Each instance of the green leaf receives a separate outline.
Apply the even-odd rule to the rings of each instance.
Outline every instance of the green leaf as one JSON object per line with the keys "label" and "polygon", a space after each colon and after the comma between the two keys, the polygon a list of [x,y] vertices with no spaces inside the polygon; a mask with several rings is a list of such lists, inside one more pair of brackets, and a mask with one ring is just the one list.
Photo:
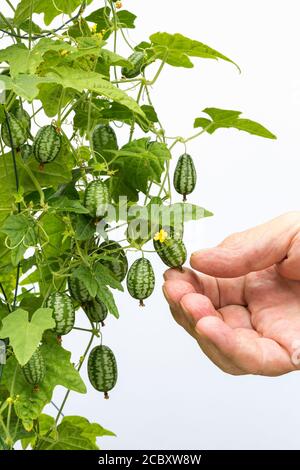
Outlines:
{"label": "green leaf", "polygon": [[13,78],[21,74],[34,74],[43,60],[44,54],[49,51],[58,51],[62,50],[71,51],[76,51],[76,49],[66,42],[59,40],[53,40],[49,38],[43,38],[30,50],[23,44],[16,44],[9,46],[5,49],[0,50],[0,62],[6,62],[10,64],[10,74]]}
{"label": "green leaf", "polygon": [[97,293],[97,297],[99,297],[101,301],[105,304],[111,314],[117,318],[119,318],[119,312],[112,293],[106,285],[102,284],[100,280],[98,280],[99,287]]}
{"label": "green leaf", "polygon": [[48,212],[41,217],[40,221],[40,225],[47,235],[48,238],[46,242],[43,246],[43,251],[44,255],[47,259],[56,258],[60,256],[65,253],[70,246],[70,240],[68,239],[62,242],[63,236],[66,229],[66,224],[58,215]]}
{"label": "green leaf", "polygon": [[55,17],[64,13],[69,15],[78,7],[82,4],[82,0],[56,0],[54,2],[47,0],[21,0],[17,7],[14,19],[14,23],[19,26],[23,21],[27,20],[30,16],[32,11],[35,13],[44,13],[44,21],[46,25],[49,25]]}
{"label": "green leaf", "polygon": [[101,31],[111,27],[112,23],[110,19],[111,9],[108,7],[103,7],[93,12],[88,16],[85,19],[88,21],[95,23],[97,26],[97,32],[101,32]]}
{"label": "green leaf", "polygon": [[133,29],[135,28],[135,24],[134,24],[137,17],[132,13],[126,10],[121,10],[116,14],[120,27],[125,28]]}
{"label": "green leaf", "polygon": [[154,123],[157,123],[158,121],[158,117],[156,112],[153,106],[149,105],[142,105],[141,108],[146,116],[148,120]]}
{"label": "green leaf", "polygon": [[[3,90],[11,90],[15,92],[15,94],[21,97],[30,102],[39,95],[39,90],[38,86],[44,83],[48,83],[52,81],[50,78],[44,77],[39,77],[35,75],[25,74],[20,74],[13,78],[6,76],[1,76],[1,86],[4,86]],[[0,91],[2,91],[1,87]]]}
{"label": "green leaf", "polygon": [[0,329],[2,326],[2,321],[8,314],[9,313],[7,308],[5,304],[1,301],[0,304]]}
{"label": "green leaf", "polygon": [[217,108],[207,108],[202,111],[210,116],[211,120],[204,118],[196,118],[194,124],[194,128],[201,128],[205,129],[209,134],[213,134],[217,129],[222,128],[233,128],[247,132],[251,134],[271,139],[276,139],[277,137],[262,125],[254,121],[247,119],[240,118],[241,112],[239,111],[219,109]]}
{"label": "green leaf", "polygon": [[115,436],[115,434],[96,423],[91,423],[85,418],[78,416],[66,416],[58,426],[56,430],[51,433],[47,439],[42,444],[40,448],[42,450],[98,450],[99,448],[96,442],[96,437],[111,436]]}
{"label": "green leaf", "polygon": [[210,59],[221,59],[232,63],[240,70],[237,64],[230,59],[219,52],[200,42],[186,37],[178,33],[175,34],[163,33],[158,32],[150,36],[150,38],[156,57],[175,67],[181,67],[192,68],[193,64],[190,59],[190,57],[196,57]]}
{"label": "green leaf", "polygon": [[95,224],[91,218],[87,216],[81,215],[76,219],[75,232],[75,236],[77,240],[85,241],[90,239],[93,238],[96,229]]}
{"label": "green leaf", "polygon": [[70,90],[66,90],[62,96],[63,86],[52,83],[46,83],[39,86],[39,93],[37,97],[42,103],[44,111],[48,117],[52,117],[56,116],[59,110],[60,103],[61,97],[62,99],[61,103],[63,107],[74,97],[74,93]]}
{"label": "green leaf", "polygon": [[95,72],[87,72],[83,73],[83,71],[70,67],[58,67],[47,75],[51,78],[51,79],[65,88],[73,88],[80,92],[88,89],[100,95],[124,105],[136,113],[144,116],[144,113],[134,99],[128,96],[125,92],[118,88],[108,81],[102,78],[101,75]]}
{"label": "green leaf", "polygon": [[72,277],[78,278],[81,282],[82,281],[92,297],[96,297],[98,288],[98,283],[93,274],[91,270],[86,266],[81,265],[72,273]]}
{"label": "green leaf", "polygon": [[131,142],[122,147],[117,153],[118,157],[113,164],[113,169],[117,171],[116,176],[112,177],[112,197],[117,201],[119,197],[125,195],[132,201],[138,201],[138,191],[146,193],[149,181],[153,181],[159,183],[164,169],[165,162],[172,157],[166,145],[158,142],[150,142],[148,138],[142,138]]}
{"label": "green leaf", "polygon": [[132,113],[127,107],[122,105],[118,103],[113,102],[109,109],[104,109],[101,113],[101,117],[110,120],[123,122],[131,126],[134,119],[144,132],[148,132],[150,128],[150,122],[158,122],[156,113],[153,107],[148,105],[142,105],[141,108],[145,115],[146,119],[139,115]]}
{"label": "green leaf", "polygon": [[79,200],[73,200],[66,198],[68,197],[62,196],[64,197],[54,198],[56,199],[51,199],[51,207],[55,209],[55,211],[60,212],[68,212],[80,214],[88,214],[89,212],[80,202]]}
{"label": "green leaf", "polygon": [[[25,429],[31,430],[33,426],[33,421],[38,418],[45,405],[51,401],[54,388],[59,385],[79,393],[86,393],[86,387],[79,374],[73,365],[70,361],[71,353],[56,343],[50,344],[43,344],[40,349],[46,365],[46,374],[43,381],[39,386],[39,392],[34,391],[32,386],[26,382],[20,369],[17,369],[14,391],[19,397],[15,405],[15,411],[17,415],[22,421]],[[14,357],[8,359],[3,375],[3,384],[10,390],[17,363]]]}
{"label": "green leaf", "polygon": [[42,338],[43,333],[45,330],[53,328],[55,326],[55,322],[52,317],[52,310],[47,308],[39,308],[33,315],[30,322],[28,318],[28,312],[19,308],[2,320],[3,325],[0,331],[0,337],[4,338],[8,337],[13,348],[16,358],[21,366],[25,365],[29,360],[37,348]]}
{"label": "green leaf", "polygon": [[[46,414],[41,414],[39,417],[39,437],[43,436],[45,436],[50,430],[50,428],[55,427],[55,421],[53,417]],[[27,437],[22,439],[22,449],[25,450],[30,444],[33,449],[37,443],[38,437],[36,434],[33,434],[31,437]]]}
{"label": "green leaf", "polygon": [[95,267],[94,271],[97,281],[101,283],[101,285],[105,284],[115,289],[117,289],[121,291],[125,291],[121,283],[112,275],[110,270],[105,266],[100,263],[97,263]]}
{"label": "green leaf", "polygon": [[34,226],[35,223],[33,219],[29,217],[22,214],[15,215],[10,215],[4,222],[0,230],[8,236],[9,246],[11,250],[12,262],[14,266],[18,265],[28,247],[36,245],[36,236]]}

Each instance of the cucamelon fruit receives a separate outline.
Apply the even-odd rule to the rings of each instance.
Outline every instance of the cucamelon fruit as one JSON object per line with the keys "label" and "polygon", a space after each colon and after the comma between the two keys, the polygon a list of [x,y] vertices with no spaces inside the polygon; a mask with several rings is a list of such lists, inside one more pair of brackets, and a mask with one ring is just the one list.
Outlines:
{"label": "cucamelon fruit", "polygon": [[58,336],[65,335],[71,331],[74,325],[75,321],[75,310],[71,298],[67,294],[58,292],[53,292],[49,297],[47,301],[47,307],[52,309],[53,311],[52,315],[56,323],[54,331]]}
{"label": "cucamelon fruit", "polygon": [[38,348],[33,354],[29,361],[25,364],[22,368],[23,375],[27,382],[37,387],[43,380],[45,375],[46,369],[44,360],[42,354]]}
{"label": "cucamelon fruit", "polygon": [[68,288],[71,298],[78,302],[81,306],[82,305],[92,300],[92,298],[87,288],[86,288],[84,283],[79,279],[75,277],[71,276],[68,280]]}
{"label": "cucamelon fruit", "polygon": [[164,242],[157,240],[153,240],[154,248],[157,253],[160,257],[163,262],[168,266],[174,268],[182,268],[182,266],[185,262],[187,257],[187,253],[186,248],[183,241],[180,239],[170,238],[168,236]]}
{"label": "cucamelon fruit", "polygon": [[92,140],[93,148],[96,157],[99,161],[103,160],[103,156],[106,161],[110,161],[114,156],[113,152],[110,152],[110,150],[117,150],[118,148],[117,138],[115,132],[112,127],[107,124],[98,124],[94,129],[92,135]]}
{"label": "cucamelon fruit", "polygon": [[145,258],[140,258],[133,263],[128,272],[127,279],[127,287],[130,294],[133,298],[140,300],[140,306],[144,306],[143,300],[149,297],[152,293],[154,289],[155,283],[155,277],[153,269],[151,264],[149,260]]}
{"label": "cucamelon fruit", "polygon": [[[24,144],[27,139],[27,132],[24,126],[22,121],[18,120],[12,113],[7,115],[8,118],[9,128],[8,127],[7,121],[3,121],[1,128],[1,136],[3,141],[6,146],[16,148],[20,148]],[[12,137],[12,142],[10,141]],[[9,131],[10,128],[10,133]]]}
{"label": "cucamelon fruit", "polygon": [[102,243],[97,251],[100,254],[105,254],[112,259],[100,259],[101,264],[108,268],[119,282],[121,282],[125,279],[128,269],[128,261],[125,252],[122,248],[120,244],[114,241],[109,240]]}
{"label": "cucamelon fruit", "polygon": [[52,162],[58,155],[60,151],[62,143],[62,139],[61,135],[56,127],[52,125],[46,125],[39,130],[34,140],[33,147],[33,153],[37,161],[43,164]]}
{"label": "cucamelon fruit", "polygon": [[127,59],[132,63],[133,67],[131,68],[127,67],[123,67],[121,72],[123,77],[130,78],[128,79],[134,78],[141,74],[141,73],[145,67],[145,56],[144,52],[138,51],[136,51]]}
{"label": "cucamelon fruit", "polygon": [[88,376],[91,384],[97,391],[104,392],[104,397],[109,399],[108,392],[113,389],[116,384],[118,375],[117,364],[114,354],[110,348],[104,345],[100,345],[93,348],[89,356],[87,370],[88,368]]}
{"label": "cucamelon fruit", "polygon": [[107,185],[103,181],[99,180],[96,180],[89,183],[86,188],[84,198],[84,205],[89,211],[91,217],[96,218],[103,217],[108,208],[109,200],[109,193]]}
{"label": "cucamelon fruit", "polygon": [[83,306],[83,308],[87,316],[91,322],[96,323],[101,323],[103,327],[104,325],[104,321],[106,318],[108,314],[108,310],[106,306],[101,300],[97,298],[96,300],[93,300],[87,303]]}
{"label": "cucamelon fruit", "polygon": [[197,179],[197,175],[193,160],[191,156],[187,154],[182,154],[178,160],[174,175],[174,179],[173,181],[175,190],[180,194],[183,195],[183,201],[186,201],[186,196],[191,193],[192,193],[195,188]]}

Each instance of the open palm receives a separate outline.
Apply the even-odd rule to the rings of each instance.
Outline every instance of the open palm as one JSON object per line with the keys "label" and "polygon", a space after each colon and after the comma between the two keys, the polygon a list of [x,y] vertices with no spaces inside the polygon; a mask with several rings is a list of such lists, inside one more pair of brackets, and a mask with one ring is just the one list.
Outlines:
{"label": "open palm", "polygon": [[164,291],[174,317],[198,342],[200,346],[210,359],[223,370],[232,374],[256,374],[274,376],[300,369],[300,213],[289,213],[254,229],[229,237],[219,247],[195,253],[191,259],[192,266],[203,274],[197,275],[193,270],[185,269],[182,273],[176,270],[168,270],[165,275]]}

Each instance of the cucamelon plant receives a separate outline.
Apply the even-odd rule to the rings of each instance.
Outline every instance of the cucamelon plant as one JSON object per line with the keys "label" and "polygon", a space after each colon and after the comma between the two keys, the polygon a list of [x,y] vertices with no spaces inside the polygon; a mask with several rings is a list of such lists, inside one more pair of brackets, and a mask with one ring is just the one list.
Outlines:
{"label": "cucamelon plant", "polygon": [[[0,336],[7,351],[7,362],[0,365],[0,449],[13,449],[21,439],[23,447],[36,450],[77,449],[97,449],[96,437],[114,434],[80,416],[63,416],[70,392],[87,393],[93,388],[113,398],[118,392],[116,359],[110,347],[101,345],[108,330],[113,328],[112,316],[120,317],[114,293],[127,285],[127,302],[123,302],[121,314],[125,316],[128,307],[136,314],[134,298],[142,304],[148,299],[143,315],[151,313],[151,295],[156,284],[152,264],[158,255],[166,266],[182,269],[187,257],[183,236],[183,223],[213,215],[192,202],[182,202],[180,195],[191,198],[196,184],[196,172],[200,173],[197,156],[189,151],[189,143],[205,133],[213,134],[220,128],[234,128],[272,140],[276,137],[263,126],[249,119],[240,119],[241,112],[208,107],[195,119],[193,132],[187,136],[167,137],[158,107],[152,101],[152,89],[162,74],[172,74],[170,67],[190,68],[193,61],[215,59],[228,66],[239,68],[229,57],[195,39],[165,32],[155,32],[138,44],[129,42],[126,30],[135,28],[135,15],[127,10],[127,1],[101,0],[54,2],[18,0],[1,5],[0,29],[5,37],[0,53],[0,77],[5,96],[0,105],[0,176]],[[47,416],[43,410],[52,400],[54,389],[58,384],[66,389],[61,403],[54,403]],[[73,355],[64,347],[66,334],[76,338]],[[81,375],[83,368],[87,369],[90,384],[85,384]],[[95,417],[101,419],[101,406],[95,405]]]}

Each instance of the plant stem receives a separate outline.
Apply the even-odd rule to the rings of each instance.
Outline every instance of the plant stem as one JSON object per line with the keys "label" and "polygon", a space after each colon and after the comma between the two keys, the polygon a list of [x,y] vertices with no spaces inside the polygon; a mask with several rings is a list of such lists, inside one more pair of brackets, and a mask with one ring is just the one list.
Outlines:
{"label": "plant stem", "polygon": [[[129,139],[129,142],[131,142],[133,137],[135,125],[135,119],[133,119],[132,123],[131,123]],[[139,104],[142,94],[144,86],[144,83],[141,83],[138,93],[136,101],[138,105]]]}
{"label": "plant stem", "polygon": [[[114,3],[110,0],[109,1],[113,16],[114,32],[114,53],[116,53],[117,49],[117,33],[118,29],[117,18],[116,14],[115,7]],[[114,68],[114,76],[116,81],[118,79],[117,74],[117,70],[115,65]]]}
{"label": "plant stem", "polygon": [[13,12],[17,11],[16,10],[15,8],[10,1],[11,0],[6,0],[6,3],[9,5]]}
{"label": "plant stem", "polygon": [[44,193],[41,187],[39,182],[34,175],[31,169],[25,164],[21,161],[22,162],[19,162],[23,169],[26,171],[33,183],[40,196],[40,204],[42,208],[45,204],[45,200]]}
{"label": "plant stem", "polygon": [[[91,335],[91,337],[84,353],[82,357],[79,365],[77,369],[78,373],[79,372],[89,351],[95,336],[94,331]],[[66,393],[56,417],[55,423],[57,424],[61,414],[63,410],[67,400],[70,394],[71,390],[68,390]]]}
{"label": "plant stem", "polygon": [[[10,438],[10,425],[11,419],[12,403],[10,402],[8,406],[7,420],[6,427]],[[17,364],[15,368],[11,386],[10,391],[10,397],[12,398],[14,394],[14,391],[16,376],[19,365]]]}
{"label": "plant stem", "polygon": [[8,300],[7,296],[2,283],[0,281],[0,288],[2,292],[4,299],[6,303],[7,308],[9,312],[10,314],[11,312],[11,308],[9,303]]}

